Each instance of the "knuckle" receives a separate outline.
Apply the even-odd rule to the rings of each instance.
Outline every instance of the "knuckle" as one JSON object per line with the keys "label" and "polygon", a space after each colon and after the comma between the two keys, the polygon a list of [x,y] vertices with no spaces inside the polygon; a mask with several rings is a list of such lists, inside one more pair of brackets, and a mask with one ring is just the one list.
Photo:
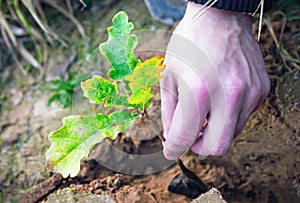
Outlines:
{"label": "knuckle", "polygon": [[250,89],[250,99],[253,101],[264,99],[266,98],[269,93],[270,89],[270,84],[269,80],[267,80],[257,85],[253,85]]}
{"label": "knuckle", "polygon": [[255,100],[260,100],[260,99],[262,96],[263,95],[263,91],[261,87],[255,86],[253,87],[251,87],[250,90],[250,97],[252,101]]}

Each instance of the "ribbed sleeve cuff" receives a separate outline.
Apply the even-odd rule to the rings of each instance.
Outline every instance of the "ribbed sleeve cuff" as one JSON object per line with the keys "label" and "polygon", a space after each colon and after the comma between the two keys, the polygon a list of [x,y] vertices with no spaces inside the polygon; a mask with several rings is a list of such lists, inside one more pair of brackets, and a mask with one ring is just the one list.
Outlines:
{"label": "ribbed sleeve cuff", "polygon": [[[217,0],[219,1],[215,3],[213,7],[217,8],[222,9],[240,12],[251,13],[255,12],[260,2],[260,0]],[[264,11],[266,11],[270,9],[272,5],[272,0],[265,0],[264,3]],[[210,0],[188,0],[190,1],[201,4],[204,4]]]}

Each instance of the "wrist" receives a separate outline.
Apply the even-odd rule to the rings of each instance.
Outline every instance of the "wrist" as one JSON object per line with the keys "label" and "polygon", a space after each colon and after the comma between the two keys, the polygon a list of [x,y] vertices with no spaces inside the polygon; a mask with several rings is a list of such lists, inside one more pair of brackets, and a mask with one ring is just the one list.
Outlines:
{"label": "wrist", "polygon": [[199,16],[195,18],[199,12],[204,10],[206,7],[204,5],[192,2],[188,2],[187,5],[185,17],[187,20],[196,22],[198,21],[202,21],[203,19],[215,22],[219,22],[234,21],[239,21],[237,22],[244,24],[252,26],[251,25],[251,18],[248,14],[244,14],[240,12],[238,12],[226,10],[210,7],[203,15],[199,17]]}
{"label": "wrist", "polygon": [[[213,2],[214,2],[214,3],[213,7],[215,7],[221,9],[234,11],[248,13],[254,13],[260,5],[261,1],[262,0],[242,0],[238,1],[222,0],[215,1],[215,3],[213,0],[185,0],[187,1],[196,2],[194,3],[202,4],[202,5],[207,3],[209,4]],[[270,9],[272,5],[272,0],[264,0],[264,10],[266,11]]]}

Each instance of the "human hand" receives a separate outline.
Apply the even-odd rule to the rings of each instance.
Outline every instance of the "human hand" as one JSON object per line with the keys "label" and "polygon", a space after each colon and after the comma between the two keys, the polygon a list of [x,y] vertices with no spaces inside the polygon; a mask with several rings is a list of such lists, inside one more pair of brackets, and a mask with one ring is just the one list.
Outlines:
{"label": "human hand", "polygon": [[[252,112],[256,110],[266,97],[270,89],[270,84],[262,56],[251,29],[251,17],[239,13],[211,8],[202,16],[192,22],[193,16],[201,9],[202,5],[189,2],[187,6],[186,14],[175,30],[168,46],[165,60],[166,68],[161,84],[162,119],[165,133],[164,154],[167,159],[174,160],[180,156],[189,148],[196,153],[203,156],[212,155],[223,155],[229,150],[234,138],[240,134]],[[207,118],[208,123],[203,133],[200,132]]]}

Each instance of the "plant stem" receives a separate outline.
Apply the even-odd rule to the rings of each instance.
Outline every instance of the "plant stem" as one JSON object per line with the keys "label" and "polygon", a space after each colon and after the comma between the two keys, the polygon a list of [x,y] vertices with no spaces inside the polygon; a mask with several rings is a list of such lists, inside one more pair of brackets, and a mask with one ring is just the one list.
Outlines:
{"label": "plant stem", "polygon": [[[148,120],[151,124],[153,127],[153,123],[152,120],[149,115],[146,109],[145,109],[143,113],[142,112],[142,116],[147,119],[148,119]],[[163,143],[164,142],[167,140],[163,137],[163,130],[159,132],[159,130],[157,129],[153,129],[156,131],[157,135]],[[158,132],[160,133],[157,133]]]}
{"label": "plant stem", "polygon": [[[185,166],[180,158],[179,157],[176,163],[180,168],[183,174],[187,177],[197,182],[202,191],[207,191],[207,187],[206,186],[198,177],[195,173],[190,170]],[[143,113],[142,114],[143,117],[149,120],[152,125],[152,121],[146,109],[145,109]],[[167,141],[166,140],[163,136],[163,129],[161,132],[156,135],[160,138],[160,140],[163,142]]]}

